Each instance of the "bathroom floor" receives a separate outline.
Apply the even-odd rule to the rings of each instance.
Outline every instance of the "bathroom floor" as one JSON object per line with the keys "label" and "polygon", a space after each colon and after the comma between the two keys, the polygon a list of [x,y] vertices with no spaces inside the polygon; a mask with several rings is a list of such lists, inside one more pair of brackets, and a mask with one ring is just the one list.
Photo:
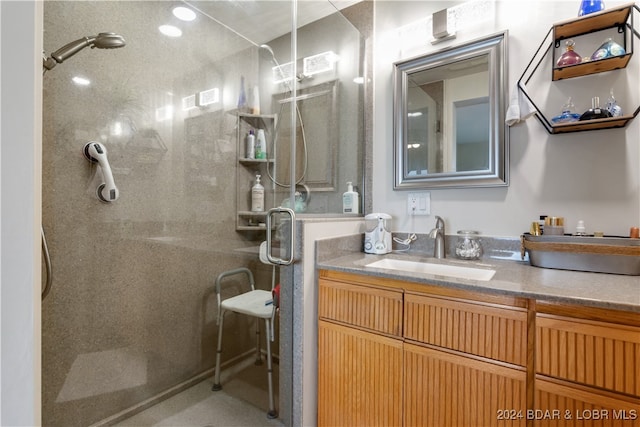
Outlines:
{"label": "bathroom floor", "polygon": [[[186,390],[117,424],[120,427],[142,427],[161,426],[184,427],[221,427],[241,426],[245,427],[274,426],[284,426],[279,419],[268,419],[266,414],[268,409],[268,393],[266,373],[266,363],[260,366],[256,366],[250,361],[239,368],[221,373],[222,391],[212,392],[213,377],[208,378]],[[278,405],[277,393],[278,387],[277,374],[278,370],[275,364],[274,369],[274,388],[277,409]]]}

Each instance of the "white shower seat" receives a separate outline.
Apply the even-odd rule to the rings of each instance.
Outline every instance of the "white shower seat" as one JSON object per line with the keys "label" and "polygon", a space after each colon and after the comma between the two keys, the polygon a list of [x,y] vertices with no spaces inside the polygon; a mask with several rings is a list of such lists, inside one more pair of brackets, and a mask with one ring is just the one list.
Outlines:
{"label": "white shower seat", "polygon": [[[212,390],[217,391],[222,389],[220,382],[220,368],[222,349],[222,342],[224,315],[226,311],[247,315],[256,319],[257,339],[256,338],[257,361],[261,361],[259,330],[258,319],[264,319],[266,332],[265,331],[267,360],[267,371],[269,398],[269,409],[267,413],[268,418],[277,418],[278,414],[275,408],[275,402],[273,389],[271,343],[274,339],[272,328],[276,312],[271,291],[261,290],[256,290],[254,278],[250,269],[244,267],[222,272],[216,279],[216,289],[218,305],[218,337],[214,383]],[[221,300],[221,287],[223,279],[240,274],[246,274],[251,290],[229,298]]]}

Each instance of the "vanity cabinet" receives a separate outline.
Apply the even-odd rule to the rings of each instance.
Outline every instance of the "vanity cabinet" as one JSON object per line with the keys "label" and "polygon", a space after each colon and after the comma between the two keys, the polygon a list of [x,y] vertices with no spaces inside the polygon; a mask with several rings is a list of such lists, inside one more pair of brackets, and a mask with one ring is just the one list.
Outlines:
{"label": "vanity cabinet", "polygon": [[419,283],[321,269],[319,272],[318,426],[386,425],[423,426],[526,426],[530,427],[601,426],[640,427],[640,313],[585,307],[504,295],[476,292]]}
{"label": "vanity cabinet", "polygon": [[[546,35],[529,64],[518,81],[519,88],[526,94],[524,87],[531,79],[538,69],[543,60],[548,56],[552,62],[551,80],[556,81],[584,76],[626,68],[633,53],[633,46],[634,36],[640,39],[640,35],[634,27],[633,13],[634,9],[640,12],[640,8],[631,2],[614,8],[554,24]],[[625,54],[560,67],[555,64],[565,47],[563,42],[569,39],[580,37],[598,32],[622,34]],[[550,134],[554,134],[623,127],[637,116],[640,111],[640,106],[627,105],[623,110],[632,112],[623,116],[564,123],[552,123],[536,105],[537,116],[545,128]],[[551,42],[546,50],[542,49],[545,44],[551,36]],[[528,98],[533,102],[527,93]],[[586,52],[591,56],[591,52]]]}
{"label": "vanity cabinet", "polygon": [[527,333],[528,329],[527,301],[523,299],[486,295],[394,280],[321,270],[319,283],[318,400],[318,426],[374,425],[469,426],[525,425],[525,418],[516,419],[515,413],[524,413],[527,406]]}
{"label": "vanity cabinet", "polygon": [[[585,426],[608,425],[640,426],[640,315],[607,310],[558,305],[540,302],[536,311],[536,358],[535,407],[542,411],[559,411],[557,415],[564,423],[571,419]],[[536,426],[558,426],[558,419],[536,419]]]}
{"label": "vanity cabinet", "polygon": [[319,288],[318,369],[321,373],[318,377],[318,426],[402,426],[402,414],[403,343],[401,339],[402,315],[402,295],[401,291],[325,279],[321,279]]}
{"label": "vanity cabinet", "polygon": [[[267,168],[272,167],[274,162],[271,152],[267,151],[267,159],[251,159],[246,157],[246,136],[252,128],[257,133],[257,129],[264,129],[267,140],[267,146],[272,147],[271,140],[277,124],[277,115],[259,115],[244,113],[237,113],[236,140],[237,163],[236,168],[236,230],[265,230],[266,212],[270,208],[269,189],[270,182]],[[265,188],[265,210],[261,212],[251,212],[251,189],[255,182],[256,173],[261,175],[261,183]]]}

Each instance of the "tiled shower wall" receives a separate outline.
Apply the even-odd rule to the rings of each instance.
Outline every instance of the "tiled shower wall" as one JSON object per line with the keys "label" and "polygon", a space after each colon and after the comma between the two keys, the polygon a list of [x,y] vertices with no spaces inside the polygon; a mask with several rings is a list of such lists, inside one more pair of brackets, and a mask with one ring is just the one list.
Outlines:
{"label": "tiled shower wall", "polygon": [[[199,41],[215,40],[222,45],[239,44],[238,52],[216,60],[216,43],[177,44],[158,33],[156,24],[163,13],[169,21],[171,2],[65,2],[47,1],[44,6],[44,48],[49,53],[78,38],[109,30],[123,34],[128,46],[115,50],[85,49],[44,75],[43,224],[47,235],[53,266],[53,288],[43,304],[42,344],[43,348],[43,424],[49,426],[86,426],[110,416],[213,367],[217,332],[214,281],[218,272],[247,265],[259,276],[260,287],[270,289],[272,269],[259,263],[255,254],[237,249],[256,246],[265,236],[235,233],[235,117],[219,107],[186,112],[179,108],[182,97],[215,84],[232,89],[236,98],[240,74],[257,73],[256,56],[242,51],[242,40],[210,23],[211,35],[199,34]],[[82,156],[82,148],[90,140],[105,144],[121,198],[110,204],[100,202],[94,193],[101,182],[100,171]],[[255,336],[244,317],[230,317],[225,324],[225,360],[251,350]],[[90,86],[75,86],[70,80],[75,74],[92,81]],[[166,104],[175,106],[172,119],[162,120]],[[203,132],[186,134],[185,123]]]}
{"label": "tiled shower wall", "polygon": [[[242,74],[248,87],[265,79],[273,66],[256,47],[203,14],[198,17],[199,26],[185,28],[182,42],[159,35],[157,24],[171,21],[171,1],[46,1],[44,7],[44,47],[47,54],[74,40],[108,30],[122,34],[128,42],[124,49],[85,49],[44,75],[43,223],[48,239],[54,274],[53,288],[43,304],[43,424],[49,426],[84,426],[99,422],[203,373],[207,374],[214,366],[217,335],[214,281],[219,272],[246,265],[256,274],[260,288],[271,287],[271,268],[260,263],[255,249],[265,236],[259,232],[236,232],[236,102]],[[365,111],[362,90],[352,80],[370,70],[371,57],[356,27],[364,34],[371,34],[371,4],[364,2],[350,8],[345,15],[355,26],[334,15],[299,29],[299,55],[307,56],[331,48],[347,53],[336,74],[340,96],[337,103],[339,123],[320,124],[338,128],[334,190],[314,193],[312,212],[341,212],[341,197],[346,180],[363,181],[364,156],[370,157],[370,121],[363,122]],[[82,155],[82,148],[91,140],[105,145],[121,197],[113,203],[101,203],[94,194],[102,179],[99,169]],[[252,351],[255,336],[247,320],[240,316],[226,319],[223,362]],[[182,110],[181,98],[212,87],[220,88],[220,102],[204,109]],[[281,350],[281,377],[290,378],[291,362],[282,362],[293,350],[285,337]],[[292,410],[284,395],[293,393],[281,380],[280,412],[285,421]],[[288,41],[286,35],[269,42],[285,64]],[[91,80],[90,86],[77,86],[70,81],[76,75]],[[250,2],[217,2],[232,7],[250,7]],[[327,80],[326,76],[305,81],[311,87]],[[262,114],[279,113],[269,106],[265,99]],[[231,280],[228,293],[238,291],[240,284]],[[305,117],[305,125],[312,126],[313,117]],[[212,2],[196,2],[203,8]],[[289,322],[297,315],[288,313]]]}

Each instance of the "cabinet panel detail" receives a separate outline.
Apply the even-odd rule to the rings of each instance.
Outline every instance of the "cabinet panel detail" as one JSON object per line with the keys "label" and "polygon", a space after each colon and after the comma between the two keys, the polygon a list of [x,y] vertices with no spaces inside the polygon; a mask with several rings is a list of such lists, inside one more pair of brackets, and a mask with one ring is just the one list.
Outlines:
{"label": "cabinet panel detail", "polygon": [[546,375],[640,397],[640,328],[636,327],[592,321],[563,318],[559,316],[538,314],[536,321],[536,372]]}
{"label": "cabinet panel detail", "polygon": [[640,400],[617,396],[612,393],[601,392],[585,387],[580,387],[538,377],[536,378],[535,409],[530,418],[535,419],[534,426],[539,427],[563,427],[570,426],[593,427],[640,427]]}
{"label": "cabinet panel detail", "polygon": [[402,333],[402,292],[371,287],[348,284],[321,279],[319,287],[319,298],[318,313],[319,317],[333,320],[382,333],[400,337]]}
{"label": "cabinet panel detail", "polygon": [[318,426],[402,426],[402,411],[403,345],[402,341],[319,320],[318,385]]}
{"label": "cabinet panel detail", "polygon": [[527,312],[522,309],[513,309],[410,294],[405,294],[405,315],[404,336],[408,339],[494,359],[521,366],[526,366],[527,344]]}
{"label": "cabinet panel detail", "polygon": [[432,426],[436,427],[451,426],[463,427],[492,426],[524,426],[526,422],[526,372],[411,344],[405,344],[405,398],[404,409],[406,426]]}

